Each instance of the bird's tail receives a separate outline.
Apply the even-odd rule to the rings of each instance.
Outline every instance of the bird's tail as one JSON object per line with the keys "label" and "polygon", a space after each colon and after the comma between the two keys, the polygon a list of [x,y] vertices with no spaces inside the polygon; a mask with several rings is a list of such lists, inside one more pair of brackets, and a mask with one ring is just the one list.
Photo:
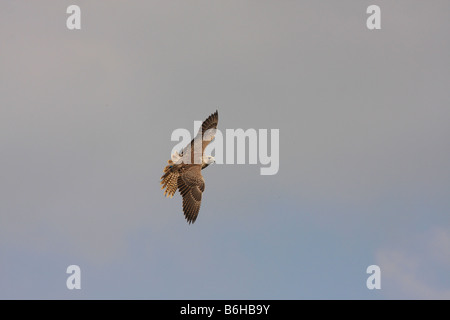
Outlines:
{"label": "bird's tail", "polygon": [[162,185],[161,189],[165,189],[164,194],[164,195],[169,197],[173,197],[178,188],[178,175],[179,177],[178,169],[178,165],[173,162],[172,160],[168,160],[168,165],[164,168],[163,173],[164,171],[163,177],[162,175],[160,184]]}

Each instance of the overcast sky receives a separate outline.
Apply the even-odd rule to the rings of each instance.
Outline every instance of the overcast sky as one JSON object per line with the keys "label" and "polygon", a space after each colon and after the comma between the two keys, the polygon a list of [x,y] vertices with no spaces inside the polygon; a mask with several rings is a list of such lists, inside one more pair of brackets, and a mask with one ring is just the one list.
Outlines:
{"label": "overcast sky", "polygon": [[[0,298],[92,299],[450,299],[450,5],[450,1],[126,1],[21,1],[1,1],[0,7]],[[217,109],[219,113],[219,129],[280,129],[280,166],[277,175],[260,176],[260,165],[213,164],[202,172],[207,185],[196,224],[188,226],[182,214],[180,194],[166,200],[158,182],[175,143],[170,134],[179,127],[193,130],[194,120],[203,120]],[[66,289],[66,268],[73,263],[81,267],[81,290]],[[81,7],[81,30],[66,29],[67,8],[72,3]],[[381,30],[366,29],[367,9],[372,3],[381,7]],[[381,290],[368,290],[366,267],[375,264],[381,268]]]}

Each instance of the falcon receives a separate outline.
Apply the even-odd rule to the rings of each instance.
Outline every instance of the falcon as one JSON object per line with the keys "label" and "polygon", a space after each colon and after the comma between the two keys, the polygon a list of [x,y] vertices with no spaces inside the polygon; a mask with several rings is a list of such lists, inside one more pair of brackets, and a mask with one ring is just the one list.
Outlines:
{"label": "falcon", "polygon": [[194,223],[196,220],[200,209],[203,193],[205,189],[205,181],[200,171],[207,167],[215,161],[214,157],[205,155],[204,151],[207,146],[213,139],[217,130],[218,120],[218,113],[216,109],[216,112],[212,114],[203,122],[199,131],[193,140],[179,154],[176,150],[168,161],[168,165],[164,168],[160,183],[162,185],[161,189],[164,189],[164,196],[172,198],[178,189],[183,199],[182,205],[185,218],[189,224]]}

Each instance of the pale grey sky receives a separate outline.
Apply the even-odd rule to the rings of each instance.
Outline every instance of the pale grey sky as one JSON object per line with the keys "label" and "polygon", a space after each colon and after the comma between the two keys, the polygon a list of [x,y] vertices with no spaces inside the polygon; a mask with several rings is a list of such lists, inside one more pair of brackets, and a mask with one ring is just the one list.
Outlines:
{"label": "pale grey sky", "polygon": [[[444,1],[104,1],[2,1],[0,9],[0,298],[60,298],[269,299],[336,298],[340,299],[449,298],[450,206],[450,60],[450,2]],[[175,128],[193,129],[194,120],[203,120],[218,108],[220,129],[280,129],[280,170],[275,176],[260,176],[260,165],[212,165],[203,172],[207,184],[198,221],[189,227],[182,216],[180,195],[165,200],[158,181],[174,144],[169,138]],[[82,290],[70,292],[66,287],[66,268],[75,263],[82,269]],[[371,291],[366,288],[366,267],[378,263],[382,273],[382,290]],[[381,30],[368,31],[366,8],[373,3],[381,6]],[[82,30],[68,31],[66,9],[71,4],[80,5]]]}

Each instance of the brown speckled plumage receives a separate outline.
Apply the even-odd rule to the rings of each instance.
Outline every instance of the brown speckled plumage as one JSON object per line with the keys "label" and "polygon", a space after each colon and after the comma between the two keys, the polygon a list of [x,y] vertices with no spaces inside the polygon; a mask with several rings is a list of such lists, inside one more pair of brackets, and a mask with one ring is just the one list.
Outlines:
{"label": "brown speckled plumage", "polygon": [[[206,147],[213,139],[218,122],[218,111],[212,114],[202,123],[202,127],[197,135],[188,146],[184,148],[180,155],[186,154],[188,151],[191,155],[191,164],[180,163],[176,164],[172,160],[168,160],[168,165],[163,169],[164,174],[161,178],[162,189],[165,189],[164,195],[168,197],[173,197],[177,189],[183,198],[183,210],[186,220],[190,224],[196,221],[201,205],[202,195],[205,189],[205,183],[201,171],[209,165],[199,162],[198,164],[198,159],[203,159],[203,153]],[[197,139],[202,139],[202,147],[201,154],[194,154],[194,141]],[[194,158],[197,158],[197,162],[194,162]]]}

